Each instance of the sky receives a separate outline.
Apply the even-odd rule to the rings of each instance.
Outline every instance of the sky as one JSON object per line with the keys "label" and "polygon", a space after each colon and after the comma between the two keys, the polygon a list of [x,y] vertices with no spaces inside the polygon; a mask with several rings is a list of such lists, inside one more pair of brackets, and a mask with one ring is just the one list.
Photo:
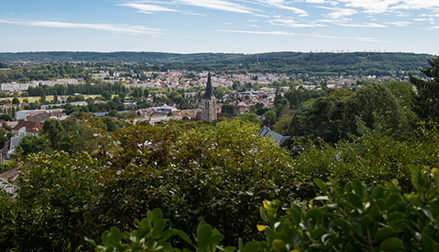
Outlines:
{"label": "sky", "polygon": [[121,0],[13,0],[0,3],[0,52],[59,51],[95,51],[99,52],[132,51],[187,53],[213,52],[218,53],[256,53],[285,51],[304,52],[352,52],[356,51],[387,52],[406,52],[439,54],[439,0],[246,0],[141,0],[137,1]]}

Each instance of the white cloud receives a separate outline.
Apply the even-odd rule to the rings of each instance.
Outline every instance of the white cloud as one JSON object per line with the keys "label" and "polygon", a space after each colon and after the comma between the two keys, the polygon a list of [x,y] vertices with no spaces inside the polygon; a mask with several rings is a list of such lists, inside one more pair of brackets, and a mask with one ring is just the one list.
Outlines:
{"label": "white cloud", "polygon": [[410,16],[410,14],[399,11],[395,11],[395,15],[399,17],[405,17]]}
{"label": "white cloud", "polygon": [[261,3],[267,6],[276,8],[281,9],[283,9],[291,11],[294,13],[299,14],[299,16],[303,17],[308,16],[308,13],[304,10],[294,7],[286,5],[285,1],[283,0],[257,0]]}
{"label": "white cloud", "polygon": [[277,19],[266,21],[274,25],[280,25],[293,28],[313,27],[323,27],[327,25],[317,23],[313,21],[314,22],[308,23],[300,23],[292,19],[283,19],[277,18]]}
{"label": "white cloud", "polygon": [[398,3],[402,0],[339,0],[339,2],[345,3],[345,7],[361,8],[365,9],[365,12],[370,13],[382,13],[387,12],[390,5],[393,5]]}
{"label": "white cloud", "polygon": [[182,3],[182,4],[200,7],[211,9],[226,11],[233,12],[248,14],[253,14],[253,11],[259,11],[254,9],[248,8],[242,5],[230,2],[219,0],[177,0],[178,3]]}
{"label": "white cloud", "polygon": [[352,21],[351,19],[343,18],[345,19],[332,20],[334,19],[318,20],[320,22],[328,23],[332,23],[340,26],[349,27],[355,27],[374,28],[383,28],[388,26],[386,26],[381,24],[373,23],[351,23]]}
{"label": "white cloud", "polygon": [[332,18],[337,19],[346,16],[350,16],[358,13],[356,10],[352,9],[341,8],[333,7],[320,6],[316,6],[317,8],[321,8],[326,9],[333,11],[333,12],[327,15],[328,18]]}
{"label": "white cloud", "polygon": [[320,0],[305,0],[306,3],[322,4],[328,3],[332,5],[338,5],[338,2],[336,1]]}
{"label": "white cloud", "polygon": [[394,22],[386,22],[386,23],[395,25],[396,26],[407,26],[413,22],[403,21],[396,21]]}
{"label": "white cloud", "polygon": [[379,41],[374,38],[368,37],[344,37],[332,36],[316,34],[305,34],[295,33],[283,31],[253,31],[233,30],[215,30],[221,32],[239,33],[250,34],[271,35],[276,35],[297,36],[302,36],[317,37],[321,38],[338,39],[347,39],[363,41],[372,42],[386,42],[384,41]]}
{"label": "white cloud", "polygon": [[119,6],[125,6],[133,8],[138,10],[137,12],[141,13],[152,14],[155,12],[160,12],[164,11],[171,12],[176,12],[177,10],[166,8],[161,6],[148,4],[134,3],[126,3],[124,4],[119,4]]}
{"label": "white cloud", "polygon": [[366,13],[383,13],[396,10],[403,9],[409,10],[418,9],[429,9],[439,7],[439,1],[433,0],[337,0],[341,3],[345,3],[345,7],[362,8],[364,9]]}
{"label": "white cloud", "polygon": [[189,12],[187,13],[181,13],[187,15],[202,16],[208,16],[206,14],[198,13]]}
{"label": "white cloud", "polygon": [[145,34],[159,34],[162,29],[151,28],[143,26],[122,25],[118,24],[102,24],[80,23],[72,23],[53,21],[44,21],[22,20],[0,20],[0,23],[5,23],[19,25],[30,26],[43,27],[62,28],[66,28],[79,29],[83,28],[99,30],[136,35]]}

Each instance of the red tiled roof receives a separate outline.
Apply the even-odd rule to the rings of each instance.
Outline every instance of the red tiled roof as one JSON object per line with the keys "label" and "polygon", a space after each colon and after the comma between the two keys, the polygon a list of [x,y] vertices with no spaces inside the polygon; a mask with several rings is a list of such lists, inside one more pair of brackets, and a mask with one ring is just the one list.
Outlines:
{"label": "red tiled roof", "polygon": [[38,133],[40,128],[42,128],[42,126],[40,123],[36,122],[26,121],[24,121],[20,123],[13,128],[11,129],[14,131],[16,131],[24,127],[26,128],[26,132],[31,133]]}

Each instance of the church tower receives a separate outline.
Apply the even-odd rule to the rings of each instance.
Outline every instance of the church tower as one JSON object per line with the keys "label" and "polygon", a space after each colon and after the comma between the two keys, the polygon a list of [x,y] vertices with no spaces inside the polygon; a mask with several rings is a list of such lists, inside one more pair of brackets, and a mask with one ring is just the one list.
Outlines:
{"label": "church tower", "polygon": [[208,78],[205,92],[202,98],[202,112],[201,119],[204,120],[213,121],[217,119],[217,110],[216,99],[213,93],[213,88],[212,88],[210,72],[208,74]]}

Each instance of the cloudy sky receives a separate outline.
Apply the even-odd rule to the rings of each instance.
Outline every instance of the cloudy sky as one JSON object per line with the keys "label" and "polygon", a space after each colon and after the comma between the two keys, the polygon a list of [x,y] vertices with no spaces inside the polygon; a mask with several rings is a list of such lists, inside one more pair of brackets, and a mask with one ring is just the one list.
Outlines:
{"label": "cloudy sky", "polygon": [[254,53],[280,51],[325,52],[372,51],[429,53],[439,55],[439,0],[233,0],[141,0],[137,1],[119,0],[15,0],[2,1],[0,11],[0,52],[46,51],[151,51],[189,53],[199,52]]}

